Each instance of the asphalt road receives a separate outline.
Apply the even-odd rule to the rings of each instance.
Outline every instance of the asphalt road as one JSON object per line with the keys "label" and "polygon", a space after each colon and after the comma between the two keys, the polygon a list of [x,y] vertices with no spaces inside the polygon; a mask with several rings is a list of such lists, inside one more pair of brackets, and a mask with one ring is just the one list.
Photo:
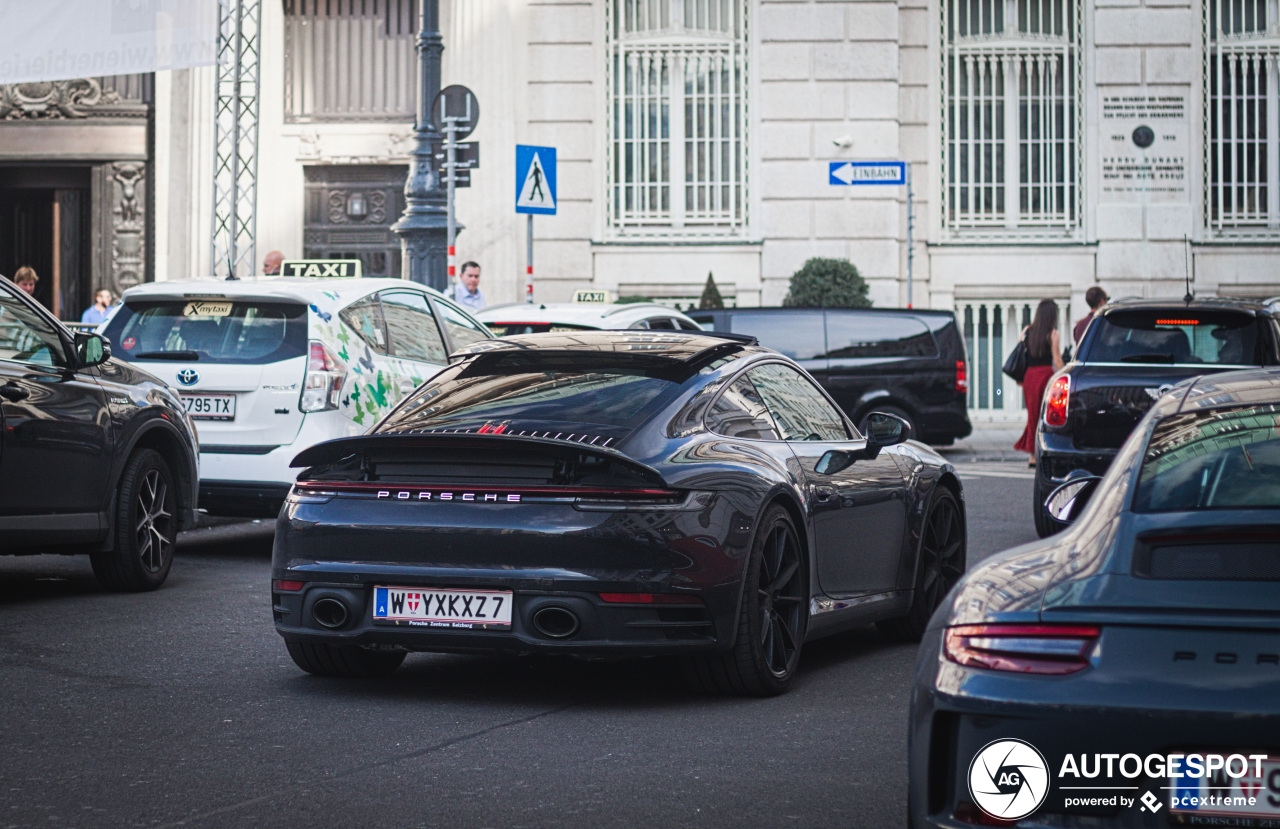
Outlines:
{"label": "asphalt road", "polygon": [[[0,558],[0,680],[6,712],[0,724],[0,827],[565,826],[901,826],[905,809],[907,707],[916,648],[887,642],[870,628],[806,645],[795,687],[781,699],[749,700],[695,696],[660,662],[610,663],[413,654],[391,679],[377,682],[315,679],[296,669],[272,627],[269,605],[269,527],[252,525],[199,531],[184,536],[170,580],[153,594],[121,595],[100,591],[85,559],[53,557]],[[962,469],[970,522],[970,562],[1034,537],[1029,510],[1031,480],[1023,466],[979,463]]]}

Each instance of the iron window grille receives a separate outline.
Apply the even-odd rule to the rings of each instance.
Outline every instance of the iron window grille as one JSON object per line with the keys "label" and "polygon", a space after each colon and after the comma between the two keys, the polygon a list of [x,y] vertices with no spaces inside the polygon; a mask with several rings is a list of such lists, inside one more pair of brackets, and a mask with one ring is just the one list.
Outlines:
{"label": "iron window grille", "polygon": [[1206,0],[1204,73],[1205,107],[1205,214],[1209,235],[1224,238],[1280,238],[1280,106],[1276,102],[1277,66],[1280,61],[1280,27],[1275,3],[1264,0]]}
{"label": "iron window grille", "polygon": [[418,15],[416,0],[284,0],[285,32],[285,116],[287,122],[398,121],[414,120],[416,110],[417,82],[416,42]]}
{"label": "iron window grille", "polygon": [[1082,119],[1081,0],[942,0],[942,181],[944,229],[958,237],[1074,239],[1080,234],[1082,210]]}
{"label": "iron window grille", "polygon": [[613,233],[620,236],[742,236],[747,222],[747,35],[748,31],[747,0],[611,0],[607,5],[607,48],[608,132],[607,193],[609,224]]}

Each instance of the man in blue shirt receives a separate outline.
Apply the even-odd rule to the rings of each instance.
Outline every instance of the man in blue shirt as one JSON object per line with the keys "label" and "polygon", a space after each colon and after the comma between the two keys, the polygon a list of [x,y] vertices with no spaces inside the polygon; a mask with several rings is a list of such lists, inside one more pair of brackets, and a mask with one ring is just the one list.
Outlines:
{"label": "man in blue shirt", "polygon": [[98,325],[110,318],[115,310],[112,305],[114,297],[110,289],[100,288],[95,295],[95,303],[83,312],[81,319],[82,323]]}
{"label": "man in blue shirt", "polygon": [[451,288],[450,297],[466,308],[473,310],[481,310],[487,305],[482,293],[478,286],[480,278],[480,266],[475,261],[468,261],[462,265],[458,282]]}

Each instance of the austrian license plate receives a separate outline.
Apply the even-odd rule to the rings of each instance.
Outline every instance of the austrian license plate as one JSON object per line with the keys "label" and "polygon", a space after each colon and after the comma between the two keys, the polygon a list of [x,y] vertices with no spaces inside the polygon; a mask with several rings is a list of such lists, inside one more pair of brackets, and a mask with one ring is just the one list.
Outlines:
{"label": "austrian license plate", "polygon": [[510,629],[512,614],[512,593],[508,591],[465,590],[406,587],[376,586],[374,590],[373,621],[378,622],[447,629],[498,630]]}
{"label": "austrian license plate", "polygon": [[[1218,770],[1208,776],[1194,777],[1187,775],[1186,760],[1180,761],[1177,769],[1183,776],[1173,776],[1170,781],[1169,800],[1171,817],[1177,816],[1183,822],[1244,827],[1280,827],[1280,757],[1270,756],[1263,760],[1248,759],[1247,771],[1237,778]],[[1237,759],[1233,764],[1232,773],[1237,775],[1242,769]],[[1220,822],[1219,818],[1233,818],[1230,822]],[[1246,756],[1252,752],[1239,752]]]}
{"label": "austrian license plate", "polygon": [[234,420],[236,409],[236,396],[232,394],[181,394],[180,397],[189,415],[194,419],[219,420]]}

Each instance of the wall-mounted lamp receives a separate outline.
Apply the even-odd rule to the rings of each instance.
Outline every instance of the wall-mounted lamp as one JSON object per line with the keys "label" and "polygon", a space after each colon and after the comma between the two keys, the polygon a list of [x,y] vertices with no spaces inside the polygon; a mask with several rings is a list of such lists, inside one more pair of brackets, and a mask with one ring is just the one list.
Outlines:
{"label": "wall-mounted lamp", "polygon": [[353,220],[361,220],[366,217],[368,211],[366,199],[363,193],[355,192],[348,197],[345,210],[347,217]]}

